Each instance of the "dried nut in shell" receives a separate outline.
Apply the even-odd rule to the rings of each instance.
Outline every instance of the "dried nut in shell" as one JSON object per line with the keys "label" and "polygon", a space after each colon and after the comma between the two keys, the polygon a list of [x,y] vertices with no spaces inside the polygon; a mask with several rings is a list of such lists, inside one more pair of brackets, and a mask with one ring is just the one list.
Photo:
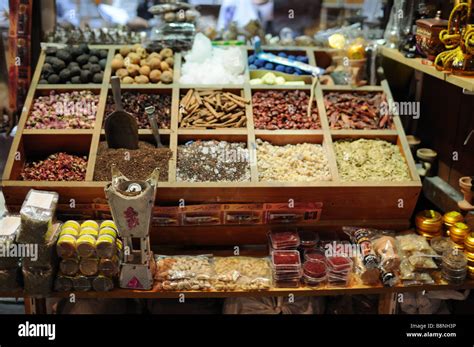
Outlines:
{"label": "dried nut in shell", "polygon": [[142,47],[138,47],[136,50],[136,52],[140,57],[141,58],[146,58],[147,54],[146,49]]}
{"label": "dried nut in shell", "polygon": [[127,67],[128,74],[132,77],[136,77],[135,76],[139,75],[139,66],[135,64],[132,64]]}
{"label": "dried nut in shell", "polygon": [[145,65],[146,66],[142,66],[139,70],[139,73],[142,75],[149,76],[151,71],[150,67]]}
{"label": "dried nut in shell", "polygon": [[173,56],[173,52],[172,49],[169,48],[165,48],[160,51],[160,56],[164,58],[172,57]]}
{"label": "dried nut in shell", "polygon": [[173,57],[169,57],[165,59],[165,62],[169,65],[167,66],[172,67],[174,65],[174,61]]}
{"label": "dried nut in shell", "polygon": [[131,52],[127,57],[128,58],[131,64],[139,64],[141,59],[140,55],[137,55],[139,54]]}
{"label": "dried nut in shell", "polygon": [[111,63],[111,66],[114,71],[120,69],[124,67],[124,63],[123,59],[115,58],[114,58]]}
{"label": "dried nut in shell", "polygon": [[131,49],[132,52],[137,52],[138,49],[143,47],[140,45],[142,44],[137,43],[133,45]]}
{"label": "dried nut in shell", "polygon": [[129,74],[127,69],[123,68],[121,68],[116,71],[115,75],[121,78],[128,76],[128,74]]}
{"label": "dried nut in shell", "polygon": [[129,76],[125,76],[122,80],[122,83],[127,84],[132,84],[134,83],[134,79],[133,78]]}
{"label": "dried nut in shell", "polygon": [[163,72],[169,70],[170,67],[169,66],[165,61],[162,61],[160,64],[160,68],[162,72],[163,70]]}
{"label": "dried nut in shell", "polygon": [[126,57],[130,52],[130,47],[126,46],[125,46],[121,48],[120,48],[119,52],[122,57]]}
{"label": "dried nut in shell", "polygon": [[151,58],[148,63],[149,63],[149,65],[152,70],[159,69],[160,69],[161,60],[158,58]]}
{"label": "dried nut in shell", "polygon": [[171,72],[169,71],[164,71],[161,75],[160,80],[164,83],[171,83],[173,79],[173,76]]}
{"label": "dried nut in shell", "polygon": [[148,77],[143,75],[140,75],[135,77],[135,82],[137,82],[139,84],[144,84],[149,83],[149,81]]}
{"label": "dried nut in shell", "polygon": [[153,58],[157,58],[161,60],[161,58],[160,54],[156,52],[153,52],[149,54],[148,59],[149,60]]}
{"label": "dried nut in shell", "polygon": [[162,71],[154,69],[156,70],[152,70],[149,75],[151,82],[156,83],[160,82],[161,72]]}

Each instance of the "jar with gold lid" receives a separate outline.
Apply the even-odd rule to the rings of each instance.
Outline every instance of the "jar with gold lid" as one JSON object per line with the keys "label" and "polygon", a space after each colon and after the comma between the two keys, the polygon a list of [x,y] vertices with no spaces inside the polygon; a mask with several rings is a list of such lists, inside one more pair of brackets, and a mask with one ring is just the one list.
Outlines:
{"label": "jar with gold lid", "polygon": [[437,236],[441,236],[442,232],[443,219],[440,213],[436,211],[432,210],[426,210],[420,212],[416,215],[415,222],[417,228],[417,232],[421,235],[429,239]]}
{"label": "jar with gold lid", "polygon": [[449,228],[456,223],[460,222],[464,222],[464,218],[460,212],[456,211],[452,211],[445,213],[443,216],[443,221],[446,233],[449,237]]}
{"label": "jar with gold lid", "polygon": [[464,223],[460,222],[458,222],[451,226],[449,230],[450,232],[450,238],[458,245],[464,247],[464,242],[469,233],[470,233],[470,229],[468,225]]}
{"label": "jar with gold lid", "polygon": [[473,258],[474,256],[474,232],[472,232],[468,234],[464,241],[464,245],[466,252],[473,254]]}

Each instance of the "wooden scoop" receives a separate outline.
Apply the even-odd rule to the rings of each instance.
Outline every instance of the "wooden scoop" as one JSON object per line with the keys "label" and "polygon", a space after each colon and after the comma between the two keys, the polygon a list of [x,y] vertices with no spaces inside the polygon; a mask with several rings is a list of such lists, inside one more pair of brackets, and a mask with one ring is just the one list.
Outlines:
{"label": "wooden scoop", "polygon": [[132,150],[134,149],[138,149],[138,144],[139,140],[138,135],[138,126],[135,118],[124,110],[121,100],[120,79],[116,75],[111,78],[112,91],[116,110],[107,117],[105,123],[105,130],[106,140],[109,148],[123,148]]}

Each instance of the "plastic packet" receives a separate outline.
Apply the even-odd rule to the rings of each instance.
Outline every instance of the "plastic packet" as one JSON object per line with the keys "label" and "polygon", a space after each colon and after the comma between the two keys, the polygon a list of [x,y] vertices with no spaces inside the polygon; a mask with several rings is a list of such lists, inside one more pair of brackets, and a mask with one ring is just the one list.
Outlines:
{"label": "plastic packet", "polygon": [[165,256],[159,255],[155,257],[156,261],[156,270],[154,278],[160,283],[160,287],[164,290],[211,290],[211,280],[213,276],[213,257],[209,255],[187,256],[189,255],[171,256]]}
{"label": "plastic packet", "polygon": [[350,237],[351,241],[359,246],[361,254],[360,255],[363,265],[368,269],[377,268],[379,264],[379,260],[372,246],[370,239],[371,233],[371,229],[364,228],[350,227],[343,227],[343,231]]}
{"label": "plastic packet", "polygon": [[52,267],[56,263],[57,259],[56,248],[56,244],[60,230],[60,225],[61,224],[57,223],[52,226],[52,232],[47,235],[48,237],[43,244],[37,244],[37,253],[35,257],[23,257],[23,265],[30,267]]}
{"label": "plastic packet", "polygon": [[31,189],[28,193],[20,211],[21,221],[21,228],[17,238],[17,243],[35,243],[42,244],[49,239],[48,233],[52,231],[52,222],[54,218],[59,195],[55,192],[42,191]]}
{"label": "plastic packet", "polygon": [[230,257],[214,257],[214,267],[215,273],[213,279],[213,288],[217,290],[244,290],[248,291],[255,290],[268,290],[272,282],[272,274],[269,259],[267,258],[259,258],[236,256]]}
{"label": "plastic packet", "polygon": [[24,282],[24,287],[25,295],[33,297],[46,297],[50,295],[52,291],[54,282],[54,269],[50,267],[40,268],[38,267],[30,268],[23,266],[22,270],[23,274]]}
{"label": "plastic packet", "polygon": [[408,256],[408,260],[413,267],[416,271],[437,269],[438,268],[434,261],[433,262],[432,256],[424,253],[418,252],[416,252]]}
{"label": "plastic packet", "polygon": [[8,215],[0,220],[0,249],[3,253],[0,259],[0,269],[12,269],[18,267],[19,257],[14,257],[9,255],[9,249],[14,245],[15,241],[20,229],[20,225],[21,221],[20,216]]}
{"label": "plastic packet", "polygon": [[20,288],[18,281],[19,274],[19,270],[18,268],[14,268],[12,269],[4,269],[0,270],[0,291],[12,291],[16,290]]}
{"label": "plastic packet", "polygon": [[379,259],[379,264],[384,270],[393,272],[398,271],[400,263],[400,257],[398,253],[397,244],[395,237],[393,232],[384,230],[371,229],[371,234],[370,238],[373,248]]}
{"label": "plastic packet", "polygon": [[408,234],[406,235],[401,235],[396,237],[396,241],[398,242],[398,249],[403,252],[416,252],[414,251],[423,252],[427,252],[433,254],[434,252],[424,237],[416,234]]}

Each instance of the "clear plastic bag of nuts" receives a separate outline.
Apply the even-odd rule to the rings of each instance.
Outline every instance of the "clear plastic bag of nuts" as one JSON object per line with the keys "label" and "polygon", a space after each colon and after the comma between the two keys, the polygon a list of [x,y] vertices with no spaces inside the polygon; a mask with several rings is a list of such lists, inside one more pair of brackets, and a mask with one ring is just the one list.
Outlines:
{"label": "clear plastic bag of nuts", "polygon": [[212,281],[213,289],[221,291],[237,291],[239,290],[250,291],[269,290],[272,282],[272,277],[270,264],[268,258],[258,258],[238,256],[233,256],[231,257],[214,257],[214,266],[215,274]]}
{"label": "clear plastic bag of nuts", "polygon": [[158,288],[164,290],[211,290],[211,279],[213,276],[213,259],[211,255],[203,255],[191,256],[187,255],[169,256],[158,255],[155,257],[157,266],[154,278],[158,283]]}

